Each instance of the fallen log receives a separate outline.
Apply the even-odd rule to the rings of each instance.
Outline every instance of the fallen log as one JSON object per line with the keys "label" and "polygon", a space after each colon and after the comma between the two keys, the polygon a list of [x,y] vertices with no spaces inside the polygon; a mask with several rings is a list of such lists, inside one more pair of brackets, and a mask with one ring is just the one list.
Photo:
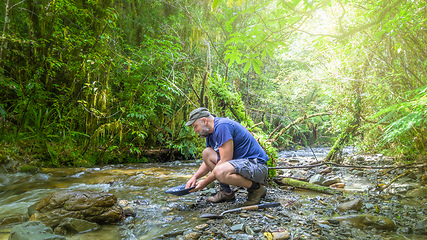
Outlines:
{"label": "fallen log", "polygon": [[319,185],[301,181],[289,178],[279,177],[277,177],[273,179],[277,184],[291,186],[304,189],[315,191],[328,194],[342,194],[342,191],[324,186]]}

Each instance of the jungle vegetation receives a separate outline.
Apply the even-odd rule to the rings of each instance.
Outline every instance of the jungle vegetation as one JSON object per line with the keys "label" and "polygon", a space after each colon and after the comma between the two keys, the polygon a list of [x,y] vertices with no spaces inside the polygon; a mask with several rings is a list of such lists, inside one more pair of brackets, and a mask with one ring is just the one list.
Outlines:
{"label": "jungle vegetation", "polygon": [[367,153],[381,153],[395,157],[397,161],[413,161],[425,158],[427,146],[425,115],[427,111],[427,2],[422,0],[202,0],[5,0],[0,9],[0,163],[15,160],[42,166],[88,166],[96,164],[164,161],[197,158],[205,143],[185,123],[189,114],[195,107],[204,106],[217,115],[231,118],[240,122],[250,130],[273,157],[279,149],[321,145],[334,147],[328,156],[330,160],[338,159],[342,147],[352,145]]}

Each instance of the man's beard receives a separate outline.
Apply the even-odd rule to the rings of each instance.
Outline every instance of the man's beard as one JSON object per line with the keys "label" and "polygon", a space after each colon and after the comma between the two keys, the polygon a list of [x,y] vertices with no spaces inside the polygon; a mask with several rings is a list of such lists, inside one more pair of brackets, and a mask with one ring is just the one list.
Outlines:
{"label": "man's beard", "polygon": [[209,127],[205,126],[202,127],[202,128],[198,133],[201,138],[206,138],[209,134]]}

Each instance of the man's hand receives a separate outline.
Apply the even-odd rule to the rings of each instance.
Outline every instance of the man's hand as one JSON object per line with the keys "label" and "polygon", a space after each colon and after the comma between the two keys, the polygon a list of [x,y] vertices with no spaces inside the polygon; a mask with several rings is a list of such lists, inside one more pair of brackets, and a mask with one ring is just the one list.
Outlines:
{"label": "man's hand", "polygon": [[197,179],[196,179],[194,176],[190,178],[187,182],[185,188],[189,188],[195,186],[196,184]]}
{"label": "man's hand", "polygon": [[204,179],[196,183],[196,187],[193,189],[188,192],[195,192],[201,190],[206,187],[209,183],[206,179]]}

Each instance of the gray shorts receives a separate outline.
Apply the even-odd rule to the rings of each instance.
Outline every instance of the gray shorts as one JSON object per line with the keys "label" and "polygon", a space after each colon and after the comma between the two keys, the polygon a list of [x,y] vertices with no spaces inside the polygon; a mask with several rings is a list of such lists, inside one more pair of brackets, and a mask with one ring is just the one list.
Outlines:
{"label": "gray shorts", "polygon": [[230,163],[234,166],[236,173],[254,182],[260,183],[264,183],[267,177],[268,173],[268,169],[267,165],[262,163],[258,163],[258,159],[233,159],[233,160],[226,161]]}

